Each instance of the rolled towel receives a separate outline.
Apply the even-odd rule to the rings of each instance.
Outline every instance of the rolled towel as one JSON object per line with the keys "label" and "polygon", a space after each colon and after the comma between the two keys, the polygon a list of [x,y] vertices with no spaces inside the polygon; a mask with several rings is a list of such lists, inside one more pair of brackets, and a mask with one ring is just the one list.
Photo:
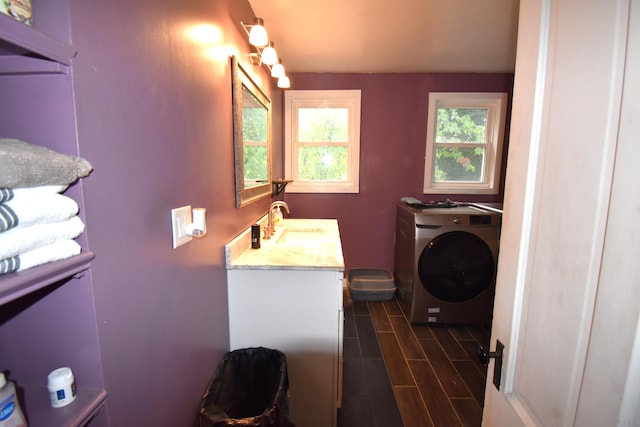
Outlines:
{"label": "rolled towel", "polygon": [[80,253],[81,249],[80,245],[73,240],[61,240],[56,242],[24,253],[4,260],[0,260],[0,274],[8,273],[16,271],[21,271],[53,261],[69,258]]}
{"label": "rolled towel", "polygon": [[67,220],[78,213],[78,205],[74,200],[66,196],[55,193],[53,194],[42,194],[30,197],[24,196],[19,197],[4,203],[0,203],[0,233],[12,228],[19,228],[37,224],[56,222]]}
{"label": "rolled towel", "polygon": [[84,230],[84,224],[78,216],[74,216],[69,220],[45,224],[37,224],[22,228],[16,228],[0,233],[0,259],[10,258],[40,247],[53,243],[59,240],[69,239],[73,239],[79,236]]}
{"label": "rolled towel", "polygon": [[61,193],[67,189],[69,185],[49,185],[45,186],[32,187],[20,188],[0,188],[0,203],[3,203],[7,201],[21,197],[31,197],[36,195],[45,194]]}
{"label": "rolled towel", "polygon": [[83,177],[87,176],[92,170],[91,164],[83,158],[61,154],[45,147],[31,144],[17,139],[7,138],[0,138],[0,188],[14,188],[31,187],[47,185],[61,185],[70,184]]}

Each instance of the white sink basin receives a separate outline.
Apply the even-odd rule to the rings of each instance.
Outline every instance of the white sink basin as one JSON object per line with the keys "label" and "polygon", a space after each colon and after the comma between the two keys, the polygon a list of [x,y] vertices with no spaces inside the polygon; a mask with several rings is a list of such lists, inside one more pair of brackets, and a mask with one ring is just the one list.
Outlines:
{"label": "white sink basin", "polygon": [[320,244],[322,241],[324,230],[319,228],[285,228],[277,241],[278,244],[298,244],[305,245]]}

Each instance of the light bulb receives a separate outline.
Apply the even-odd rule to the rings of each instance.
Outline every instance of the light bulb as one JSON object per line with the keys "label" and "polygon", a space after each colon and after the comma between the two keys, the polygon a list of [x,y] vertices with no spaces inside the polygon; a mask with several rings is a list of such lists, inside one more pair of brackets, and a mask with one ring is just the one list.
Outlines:
{"label": "light bulb", "polygon": [[269,42],[269,44],[262,52],[262,62],[267,65],[273,65],[277,63],[278,61],[278,56],[276,51],[274,47],[274,42]]}
{"label": "light bulb", "polygon": [[260,47],[268,45],[268,37],[267,32],[263,24],[263,19],[255,17],[253,23],[253,24],[249,33],[249,40],[250,44]]}
{"label": "light bulb", "polygon": [[275,78],[279,78],[285,75],[285,71],[280,58],[277,63],[272,66],[271,72],[271,76]]}
{"label": "light bulb", "polygon": [[285,74],[278,79],[277,85],[280,89],[281,88],[285,89],[290,87],[290,81],[289,79]]}

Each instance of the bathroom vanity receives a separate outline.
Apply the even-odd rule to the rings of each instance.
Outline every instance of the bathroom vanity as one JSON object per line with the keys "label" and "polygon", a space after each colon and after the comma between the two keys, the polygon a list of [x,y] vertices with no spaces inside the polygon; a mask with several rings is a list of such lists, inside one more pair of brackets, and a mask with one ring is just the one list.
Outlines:
{"label": "bathroom vanity", "polygon": [[282,351],[286,354],[290,388],[290,420],[299,427],[335,427],[337,423],[337,410],[340,406],[342,389],[343,291],[344,263],[337,220],[285,219],[270,240],[262,240],[260,249],[251,249],[250,229],[242,233],[225,247],[227,268],[230,340],[231,350],[261,346]]}

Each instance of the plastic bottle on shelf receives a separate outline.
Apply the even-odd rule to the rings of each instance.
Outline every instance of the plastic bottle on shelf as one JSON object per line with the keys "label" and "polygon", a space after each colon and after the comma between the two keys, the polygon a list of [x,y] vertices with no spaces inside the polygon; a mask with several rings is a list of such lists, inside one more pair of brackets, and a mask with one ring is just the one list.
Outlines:
{"label": "plastic bottle on shelf", "polygon": [[276,206],[275,210],[274,223],[276,225],[282,225],[283,221],[283,214],[279,206]]}
{"label": "plastic bottle on shelf", "polygon": [[0,427],[27,427],[26,421],[18,402],[15,385],[12,381],[7,381],[4,373],[0,371]]}

